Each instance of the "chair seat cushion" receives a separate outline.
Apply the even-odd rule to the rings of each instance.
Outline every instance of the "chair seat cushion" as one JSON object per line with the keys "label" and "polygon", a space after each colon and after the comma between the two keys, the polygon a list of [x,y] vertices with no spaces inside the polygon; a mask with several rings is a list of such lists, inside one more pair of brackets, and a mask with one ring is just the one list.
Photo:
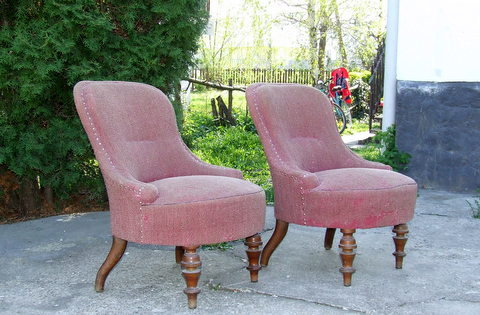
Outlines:
{"label": "chair seat cushion", "polygon": [[162,179],[151,183],[157,187],[159,194],[158,199],[151,204],[140,206],[142,216],[141,239],[136,241],[143,243],[184,246],[217,243],[248,237],[263,230],[265,217],[265,195],[262,188],[250,182],[236,178],[219,176],[201,176],[182,176]]}
{"label": "chair seat cushion", "polygon": [[217,200],[219,203],[223,199],[240,196],[245,196],[261,192],[262,188],[250,182],[232,177],[218,176],[199,175],[195,176],[183,176],[167,178],[150,183],[157,187],[159,194],[159,198],[152,203],[155,205],[167,205],[202,202]]}
{"label": "chair seat cushion", "polygon": [[305,225],[350,229],[357,228],[368,228],[382,226],[389,226],[408,222],[413,216],[417,192],[417,186],[414,180],[402,174],[388,170],[361,168],[345,168],[322,171],[315,173],[320,183],[317,187],[305,193],[304,211]]}

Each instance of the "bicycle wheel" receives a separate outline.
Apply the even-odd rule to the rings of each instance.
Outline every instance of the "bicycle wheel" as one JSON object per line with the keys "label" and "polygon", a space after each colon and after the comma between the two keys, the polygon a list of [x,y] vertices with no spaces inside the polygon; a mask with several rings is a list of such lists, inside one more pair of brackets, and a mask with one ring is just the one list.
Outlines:
{"label": "bicycle wheel", "polygon": [[335,104],[333,104],[333,110],[337,127],[340,134],[344,133],[343,132],[346,128],[346,117],[344,112],[341,108],[341,107]]}
{"label": "bicycle wheel", "polygon": [[352,126],[353,122],[351,115],[350,109],[348,104],[344,101],[341,98],[339,103],[336,104],[342,109],[343,113],[344,112],[346,120],[346,123],[350,126]]}

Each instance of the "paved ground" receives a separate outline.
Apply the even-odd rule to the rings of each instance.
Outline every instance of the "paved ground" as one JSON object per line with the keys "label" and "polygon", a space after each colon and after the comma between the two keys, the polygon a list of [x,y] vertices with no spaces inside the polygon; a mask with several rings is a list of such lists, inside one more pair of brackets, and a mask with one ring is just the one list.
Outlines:
{"label": "paved ground", "polygon": [[[184,285],[179,266],[174,263],[174,247],[129,245],[126,255],[107,280],[105,292],[96,294],[92,288],[95,274],[110,247],[109,216],[107,212],[59,216],[26,222],[0,226],[0,314],[7,314],[157,314],[332,314],[480,314],[480,245],[479,240],[480,220],[472,218],[466,200],[472,196],[438,191],[420,190],[415,217],[409,225],[411,231],[403,270],[394,269],[393,245],[390,227],[356,231],[358,250],[354,264],[357,269],[351,287],[344,287],[339,269],[338,246],[329,251],[322,249],[324,229],[303,227],[292,225],[284,241],[271,258],[270,266],[261,271],[259,283],[249,283],[245,263],[244,245],[240,242],[235,242],[232,249],[224,251],[212,250],[200,250],[203,263],[198,309],[191,311],[187,309],[186,298],[182,292]],[[265,241],[270,237],[274,223],[273,210],[268,208],[266,229],[262,236]]]}

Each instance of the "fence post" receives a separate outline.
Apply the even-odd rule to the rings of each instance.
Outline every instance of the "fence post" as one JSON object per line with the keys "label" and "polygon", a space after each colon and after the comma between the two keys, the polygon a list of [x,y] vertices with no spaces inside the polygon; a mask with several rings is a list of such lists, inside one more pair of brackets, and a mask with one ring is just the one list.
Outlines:
{"label": "fence post", "polygon": [[[233,102],[233,92],[234,91],[230,90],[228,92],[228,109],[230,113],[232,112]],[[228,85],[232,87],[233,87],[233,81],[230,77],[230,79],[228,79]]]}

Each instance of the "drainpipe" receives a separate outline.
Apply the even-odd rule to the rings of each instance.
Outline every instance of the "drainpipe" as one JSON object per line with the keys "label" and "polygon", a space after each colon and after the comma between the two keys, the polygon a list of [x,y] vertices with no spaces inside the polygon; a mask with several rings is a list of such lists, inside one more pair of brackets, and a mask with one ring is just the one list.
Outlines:
{"label": "drainpipe", "polygon": [[384,102],[383,115],[382,130],[385,131],[390,126],[395,123],[396,88],[397,78],[397,55],[398,33],[399,7],[399,0],[388,0],[387,21],[387,31],[386,40],[385,61],[384,84]]}

